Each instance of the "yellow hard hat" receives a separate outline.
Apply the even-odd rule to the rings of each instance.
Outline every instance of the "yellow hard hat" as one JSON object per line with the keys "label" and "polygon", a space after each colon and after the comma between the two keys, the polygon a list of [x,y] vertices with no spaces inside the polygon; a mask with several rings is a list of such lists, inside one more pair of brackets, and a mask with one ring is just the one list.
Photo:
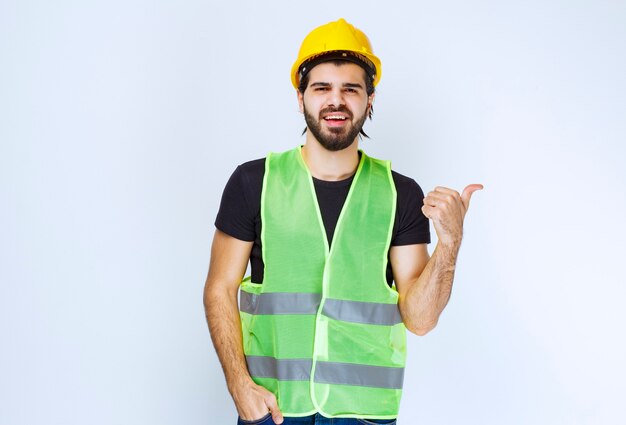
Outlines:
{"label": "yellow hard hat", "polygon": [[381,60],[373,54],[372,46],[365,34],[343,19],[325,24],[311,31],[302,42],[297,59],[291,68],[291,78],[293,86],[298,89],[302,65],[322,55],[333,52],[339,52],[344,57],[333,57],[333,59],[344,59],[363,64],[372,69],[373,85],[377,85],[381,77]]}

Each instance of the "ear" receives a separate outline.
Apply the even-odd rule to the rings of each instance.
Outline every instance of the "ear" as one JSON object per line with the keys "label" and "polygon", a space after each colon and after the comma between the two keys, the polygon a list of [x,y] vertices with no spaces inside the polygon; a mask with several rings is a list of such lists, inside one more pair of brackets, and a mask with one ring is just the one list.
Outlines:
{"label": "ear", "polygon": [[368,115],[371,108],[373,105],[375,97],[375,92],[368,97],[368,106],[367,111]]}
{"label": "ear", "polygon": [[303,94],[298,90],[296,90],[299,107],[299,112],[302,113],[304,112],[303,98]]}

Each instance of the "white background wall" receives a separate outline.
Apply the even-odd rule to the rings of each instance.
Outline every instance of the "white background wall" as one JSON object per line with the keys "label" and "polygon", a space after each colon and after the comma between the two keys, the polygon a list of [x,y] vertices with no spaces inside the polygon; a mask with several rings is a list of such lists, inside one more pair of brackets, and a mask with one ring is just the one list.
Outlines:
{"label": "white background wall", "polygon": [[372,138],[361,145],[370,155],[392,159],[395,170],[415,178],[426,191],[440,184],[461,190],[467,183],[482,182],[486,190],[474,194],[452,298],[436,329],[424,338],[412,337],[400,424],[626,424],[626,372],[624,255],[626,104],[626,3],[622,1],[475,1],[405,2],[345,1],[337,4],[296,2],[5,1],[0,1],[0,424],[235,424],[235,414],[205,324],[201,299],[215,217],[223,187],[236,164],[296,145],[303,125],[288,74],[302,38],[314,27],[343,16],[367,33],[384,64],[372,121],[365,125]]}

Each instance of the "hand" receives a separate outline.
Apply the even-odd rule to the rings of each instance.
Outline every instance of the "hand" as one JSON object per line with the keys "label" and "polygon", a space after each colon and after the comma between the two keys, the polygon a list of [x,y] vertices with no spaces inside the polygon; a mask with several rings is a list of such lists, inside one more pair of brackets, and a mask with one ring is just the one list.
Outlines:
{"label": "hand", "polygon": [[468,210],[471,196],[474,191],[483,189],[482,184],[472,184],[465,187],[461,196],[457,191],[443,187],[437,187],[424,198],[424,203],[422,210],[425,216],[432,220],[440,243],[446,246],[459,248],[462,237],[464,217]]}
{"label": "hand", "polygon": [[233,390],[233,397],[239,416],[244,420],[255,420],[264,417],[269,412],[271,413],[273,422],[277,424],[282,424],[283,417],[280,411],[274,394],[263,387],[256,384],[251,381]]}

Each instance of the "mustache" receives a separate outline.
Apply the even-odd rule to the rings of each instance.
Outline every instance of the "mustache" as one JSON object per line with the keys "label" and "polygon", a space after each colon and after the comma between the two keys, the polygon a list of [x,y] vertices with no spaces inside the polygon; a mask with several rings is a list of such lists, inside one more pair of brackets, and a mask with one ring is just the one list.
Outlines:
{"label": "mustache", "polygon": [[319,114],[319,119],[322,119],[323,115],[334,112],[341,112],[347,115],[350,119],[351,120],[353,119],[353,115],[351,111],[346,107],[342,105],[338,107],[328,107],[321,110]]}

